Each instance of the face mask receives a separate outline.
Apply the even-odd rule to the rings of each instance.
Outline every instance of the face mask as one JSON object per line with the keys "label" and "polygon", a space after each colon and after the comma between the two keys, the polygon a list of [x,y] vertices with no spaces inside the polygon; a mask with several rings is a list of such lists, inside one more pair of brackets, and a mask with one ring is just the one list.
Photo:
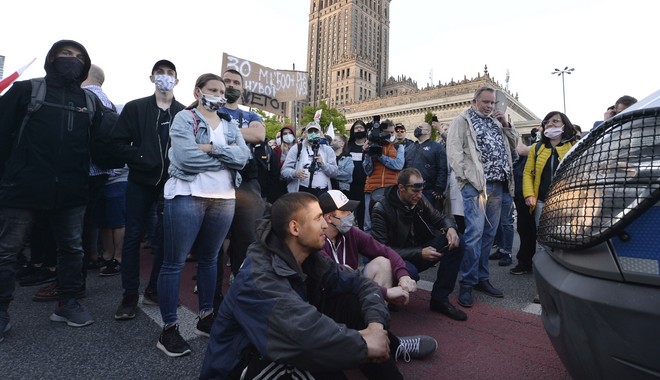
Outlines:
{"label": "face mask", "polygon": [[85,64],[75,57],[57,57],[53,62],[53,66],[56,71],[58,75],[65,79],[73,81],[81,78]]}
{"label": "face mask", "polygon": [[366,131],[359,131],[354,133],[354,137],[357,139],[362,139],[366,137],[367,136]]}
{"label": "face mask", "polygon": [[320,139],[320,135],[317,133],[309,133],[308,136],[308,140],[315,140]]}
{"label": "face mask", "polygon": [[389,139],[389,142],[394,142],[396,140],[396,136],[395,135],[391,135]]}
{"label": "face mask", "polygon": [[422,130],[418,128],[417,127],[414,131],[414,137],[418,138],[422,136],[424,134]]}
{"label": "face mask", "polygon": [[552,139],[554,139],[560,137],[563,133],[563,132],[562,128],[549,128],[544,130],[544,134],[547,138]]}
{"label": "face mask", "polygon": [[287,134],[282,138],[285,143],[290,144],[294,142],[294,136],[291,134]]}
{"label": "face mask", "polygon": [[281,138],[277,137],[279,138],[276,138],[275,143],[276,141],[276,145],[280,146],[281,144]]}
{"label": "face mask", "polygon": [[353,226],[354,224],[354,217],[353,213],[351,213],[346,216],[342,218],[338,218],[334,217],[332,218],[340,220],[338,225],[333,223],[333,224],[337,229],[340,234],[344,235],[348,233]]}
{"label": "face mask", "polygon": [[222,96],[215,96],[201,93],[202,97],[201,98],[201,102],[205,109],[209,111],[216,111],[221,108],[226,104],[226,99]]}
{"label": "face mask", "polygon": [[154,78],[154,82],[157,89],[159,92],[164,93],[172,91],[176,83],[176,79],[171,76],[163,74],[157,74]]}
{"label": "face mask", "polygon": [[227,88],[226,90],[226,94],[227,102],[230,103],[236,103],[238,99],[239,99],[241,95],[241,91],[238,89],[231,88]]}
{"label": "face mask", "polygon": [[331,144],[332,149],[335,150],[340,149],[341,145],[340,142],[334,142],[334,140]]}

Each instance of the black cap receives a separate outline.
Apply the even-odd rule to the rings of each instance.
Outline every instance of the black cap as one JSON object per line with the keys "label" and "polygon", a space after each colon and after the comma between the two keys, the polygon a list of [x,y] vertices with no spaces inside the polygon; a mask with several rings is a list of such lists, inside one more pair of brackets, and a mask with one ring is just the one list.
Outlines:
{"label": "black cap", "polygon": [[395,126],[395,131],[398,130],[403,129],[405,132],[406,130],[405,126],[401,123],[396,123]]}
{"label": "black cap", "polygon": [[323,213],[326,214],[333,211],[337,210],[346,211],[354,211],[359,205],[359,201],[351,200],[348,199],[345,194],[338,190],[329,190],[319,196],[319,203]]}
{"label": "black cap", "polygon": [[163,59],[156,62],[153,67],[152,70],[151,74],[153,74],[159,66],[163,66],[171,69],[175,71],[176,73],[176,68],[174,64],[172,62],[168,60]]}

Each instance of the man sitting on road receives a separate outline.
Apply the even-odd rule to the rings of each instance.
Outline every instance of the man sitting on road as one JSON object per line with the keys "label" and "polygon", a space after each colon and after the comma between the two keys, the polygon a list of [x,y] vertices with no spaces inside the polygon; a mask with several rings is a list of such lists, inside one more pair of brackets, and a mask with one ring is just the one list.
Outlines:
{"label": "man sitting on road", "polygon": [[397,185],[384,188],[373,193],[372,226],[372,236],[380,242],[393,248],[405,261],[412,278],[419,281],[419,273],[438,264],[437,275],[431,294],[430,309],[456,320],[464,321],[468,318],[463,311],[457,309],[450,303],[448,296],[454,289],[464,250],[463,245],[456,230],[456,224],[452,217],[444,214],[432,207],[422,193],[425,186],[421,173],[416,168],[405,168],[398,174]]}
{"label": "man sitting on road", "polygon": [[[381,288],[381,293],[384,299],[394,305],[407,304],[409,297],[409,293],[416,291],[416,282],[410,277],[404,261],[395,251],[377,241],[373,237],[354,226],[354,220],[353,211],[358,207],[360,202],[350,200],[340,191],[334,189],[320,195],[319,202],[328,227],[325,231],[326,239],[325,246],[320,253],[339,264],[357,270],[359,263],[359,254],[371,260],[364,266],[363,275],[368,278],[373,279]],[[398,285],[393,287],[393,278],[398,280]]]}
{"label": "man sitting on road", "polygon": [[419,357],[433,353],[438,345],[434,338],[420,337],[414,342],[407,343],[388,332],[389,314],[376,284],[359,273],[341,266],[321,256],[318,251],[324,247],[326,223],[316,196],[305,192],[283,194],[272,206],[270,219],[263,219],[258,222],[257,234],[258,240],[249,247],[246,259],[223,301],[213,326],[206,355],[201,370],[200,378],[252,379],[267,367],[272,379],[286,374],[290,378],[346,379],[343,370],[359,367],[370,379],[402,379],[393,358],[399,355]]}

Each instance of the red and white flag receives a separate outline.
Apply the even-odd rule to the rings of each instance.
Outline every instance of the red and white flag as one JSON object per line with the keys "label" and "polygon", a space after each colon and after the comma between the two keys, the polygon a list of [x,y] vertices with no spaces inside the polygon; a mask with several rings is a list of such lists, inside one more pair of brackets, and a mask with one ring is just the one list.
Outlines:
{"label": "red and white flag", "polygon": [[0,81],[0,93],[1,93],[7,88],[26,70],[36,59],[35,57],[32,61],[18,69],[18,70]]}

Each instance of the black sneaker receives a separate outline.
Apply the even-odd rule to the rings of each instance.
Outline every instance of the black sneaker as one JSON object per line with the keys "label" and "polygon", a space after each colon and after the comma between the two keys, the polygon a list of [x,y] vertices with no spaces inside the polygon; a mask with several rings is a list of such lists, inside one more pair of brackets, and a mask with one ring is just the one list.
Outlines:
{"label": "black sneaker", "polygon": [[510,270],[510,274],[515,275],[533,274],[533,269],[522,266],[519,264]]}
{"label": "black sneaker", "polygon": [[19,280],[19,285],[26,287],[32,286],[43,285],[55,281],[57,276],[56,271],[42,266],[36,271],[32,274]]}
{"label": "black sneaker", "polygon": [[411,359],[416,359],[425,357],[436,351],[437,347],[437,342],[433,337],[422,335],[416,335],[418,336],[399,337],[400,344],[395,353],[395,360],[398,360],[398,358],[403,357],[406,362],[410,362]]}
{"label": "black sneaker", "polygon": [[101,269],[106,266],[108,262],[103,259],[102,257],[98,257],[98,259],[89,262],[87,268],[89,270],[96,270]]}
{"label": "black sneaker", "polygon": [[134,318],[136,314],[137,307],[139,296],[137,295],[128,295],[123,297],[122,301],[117,310],[114,316],[114,320],[129,320]]}
{"label": "black sneaker", "polygon": [[189,345],[181,336],[178,329],[178,325],[174,325],[166,329],[163,329],[157,343],[156,347],[162,351],[167,355],[171,357],[179,357],[192,353]]}
{"label": "black sneaker", "polygon": [[119,274],[120,272],[120,263],[115,259],[111,259],[113,260],[108,261],[104,267],[99,271],[99,276],[104,277],[114,276]]}
{"label": "black sneaker", "polygon": [[489,255],[489,260],[499,260],[503,258],[506,254],[502,252],[498,249],[497,251],[492,254]]}
{"label": "black sneaker", "polygon": [[504,256],[499,260],[498,265],[503,267],[508,266],[512,264],[512,259],[511,254],[503,253]]}
{"label": "black sneaker", "polygon": [[40,270],[41,266],[35,266],[31,263],[26,263],[21,265],[20,265],[17,271],[16,276],[16,280],[20,282],[31,276]]}
{"label": "black sneaker", "polygon": [[209,337],[213,323],[215,319],[215,314],[211,313],[206,316],[207,317],[201,318],[198,315],[198,321],[196,325],[195,332],[198,335],[202,336]]}

